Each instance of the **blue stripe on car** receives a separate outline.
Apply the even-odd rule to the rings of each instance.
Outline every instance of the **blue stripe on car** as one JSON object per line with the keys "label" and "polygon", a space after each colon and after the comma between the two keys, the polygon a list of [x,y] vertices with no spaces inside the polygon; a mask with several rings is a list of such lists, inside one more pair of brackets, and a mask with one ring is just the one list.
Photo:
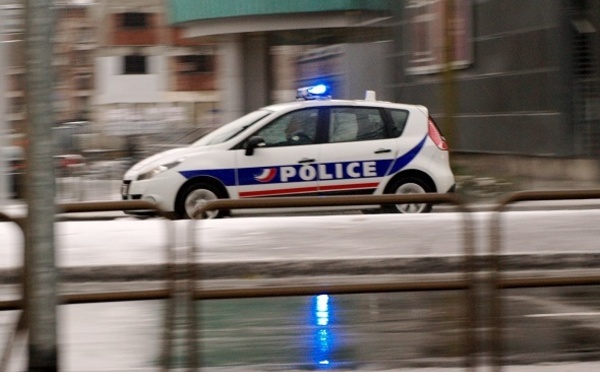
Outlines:
{"label": "blue stripe on car", "polygon": [[393,174],[399,171],[408,165],[419,153],[423,147],[427,139],[427,134],[416,146],[406,153],[400,157],[396,159],[390,170],[389,174]]}
{"label": "blue stripe on car", "polygon": [[[263,184],[282,184],[296,182],[303,182],[299,175],[299,171],[301,167],[311,167],[315,168],[315,165],[306,165],[294,164],[292,165],[276,165],[268,167],[262,167],[242,168],[238,170],[239,184],[243,186]],[[396,173],[405,167],[419,154],[425,143],[427,136],[425,136],[416,146],[403,155],[395,159],[368,160],[352,162],[324,163],[325,171],[329,174],[336,174],[336,164],[341,164],[341,167],[345,170],[348,165],[352,163],[357,163],[371,162],[375,163],[376,175],[371,177],[381,177],[385,176],[388,169],[387,175]],[[226,186],[236,186],[236,170],[232,168],[230,169],[196,170],[184,171],[179,172],[187,179],[203,176],[214,178],[219,180]],[[281,181],[280,174],[282,167],[293,167],[296,171],[294,176],[289,178],[284,182]],[[275,177],[266,182],[258,177],[268,168],[274,168],[277,173]],[[349,175],[344,170],[342,177],[335,177],[331,180],[345,180],[354,178]],[[313,180],[318,179],[318,171],[316,171],[317,176]]]}
{"label": "blue stripe on car", "polygon": [[179,171],[186,179],[190,179],[196,177],[205,176],[218,179],[220,181],[226,186],[236,186],[235,177],[235,169],[221,169],[205,170],[201,170]]}

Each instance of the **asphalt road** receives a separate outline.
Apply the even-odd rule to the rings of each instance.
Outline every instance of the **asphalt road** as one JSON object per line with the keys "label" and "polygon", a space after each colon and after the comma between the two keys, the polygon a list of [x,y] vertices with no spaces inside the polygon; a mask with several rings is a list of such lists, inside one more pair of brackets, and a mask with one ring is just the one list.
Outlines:
{"label": "asphalt road", "polygon": [[[458,372],[464,370],[462,319],[464,315],[462,292],[440,292],[416,292],[331,296],[315,296],[282,298],[206,301],[198,304],[198,321],[202,328],[200,336],[202,371],[296,371],[319,370]],[[600,308],[597,289],[581,288],[513,290],[504,295],[506,314],[504,320],[505,372],[591,372],[600,369],[600,347],[597,330],[600,322]],[[163,348],[162,339],[168,305],[165,301],[139,301],[135,302],[100,303],[62,306],[59,313],[61,370],[70,372],[91,371],[159,371]],[[478,330],[477,371],[487,371],[489,338],[486,327],[482,325]],[[17,312],[1,312],[0,317],[0,341],[5,340],[16,321]],[[20,339],[8,371],[22,371],[25,347]],[[175,345],[185,345],[185,322],[180,320],[173,341]],[[170,364],[174,371],[184,367],[186,359],[180,350],[175,352]],[[480,316],[485,316],[486,303],[479,303]],[[0,352],[5,345],[0,342]]]}

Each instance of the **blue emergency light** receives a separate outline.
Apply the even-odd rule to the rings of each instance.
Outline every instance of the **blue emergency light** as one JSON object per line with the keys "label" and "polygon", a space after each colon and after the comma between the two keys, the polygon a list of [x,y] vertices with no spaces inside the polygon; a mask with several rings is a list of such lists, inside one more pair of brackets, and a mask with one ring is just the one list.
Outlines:
{"label": "blue emergency light", "polygon": [[319,84],[317,85],[300,88],[297,91],[296,100],[307,100],[326,99],[330,98],[329,92],[330,90],[328,86],[324,84]]}

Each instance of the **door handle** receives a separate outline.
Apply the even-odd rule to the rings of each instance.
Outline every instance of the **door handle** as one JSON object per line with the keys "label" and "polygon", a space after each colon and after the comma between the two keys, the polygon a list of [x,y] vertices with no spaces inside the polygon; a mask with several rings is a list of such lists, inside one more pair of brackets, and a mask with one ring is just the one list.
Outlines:
{"label": "door handle", "polygon": [[298,163],[311,163],[316,161],[316,159],[308,158],[304,158],[300,160],[299,159]]}
{"label": "door handle", "polygon": [[389,153],[393,150],[389,149],[387,149],[381,148],[377,150],[376,149],[375,154],[385,153]]}

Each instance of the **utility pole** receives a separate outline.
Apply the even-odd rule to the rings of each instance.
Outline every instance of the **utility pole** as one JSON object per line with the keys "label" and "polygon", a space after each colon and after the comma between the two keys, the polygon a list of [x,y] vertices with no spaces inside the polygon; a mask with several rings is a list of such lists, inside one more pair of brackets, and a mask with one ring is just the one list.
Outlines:
{"label": "utility pole", "polygon": [[51,0],[25,0],[26,77],[27,133],[29,142],[27,148],[26,196],[28,211],[25,227],[25,315],[29,331],[28,346],[28,372],[54,372],[59,370],[58,365],[59,356],[57,338],[57,272],[55,264],[54,222],[55,214],[55,186],[53,156],[54,152],[52,135],[53,117],[52,51],[54,28],[54,12]]}
{"label": "utility pole", "polygon": [[444,0],[444,32],[443,77],[443,105],[445,114],[444,119],[444,134],[451,147],[457,143],[457,132],[455,116],[456,115],[458,98],[453,69],[453,63],[455,59],[456,16],[455,0]]}

